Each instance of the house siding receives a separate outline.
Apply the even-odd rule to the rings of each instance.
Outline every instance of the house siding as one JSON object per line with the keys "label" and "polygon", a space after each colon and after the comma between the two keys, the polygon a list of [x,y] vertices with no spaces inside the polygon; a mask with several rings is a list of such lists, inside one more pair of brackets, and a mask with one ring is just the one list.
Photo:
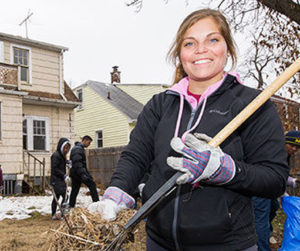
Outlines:
{"label": "house siding", "polygon": [[116,108],[110,104],[104,99],[97,94],[90,88],[90,87],[86,86],[82,88],[83,90],[83,106],[82,110],[78,110],[75,114],[75,138],[79,141],[82,136],[86,135],[90,135],[94,139],[90,147],[91,148],[96,148],[95,136],[95,132],[99,130],[103,130],[103,147],[108,147],[124,145],[128,144],[129,133],[128,118]]}
{"label": "house siding", "polygon": [[146,84],[142,85],[130,84],[118,84],[117,87],[121,89],[129,95],[144,105],[151,99],[153,95],[157,94],[166,90],[166,88],[161,85],[155,85],[151,84],[147,85]]}
{"label": "house siding", "polygon": [[21,173],[23,169],[22,162],[23,153],[22,144],[22,97],[11,95],[6,95],[0,94],[1,110],[1,130],[0,151],[0,164],[2,165],[3,173],[12,174],[17,174]]}

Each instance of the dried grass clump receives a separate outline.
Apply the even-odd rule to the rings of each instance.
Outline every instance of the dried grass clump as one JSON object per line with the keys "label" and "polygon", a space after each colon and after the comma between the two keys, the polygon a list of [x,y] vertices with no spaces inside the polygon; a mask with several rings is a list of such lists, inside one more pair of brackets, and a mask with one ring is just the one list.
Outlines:
{"label": "dried grass clump", "polygon": [[[87,250],[104,250],[115,238],[118,234],[122,231],[123,227],[134,214],[136,210],[124,210],[119,213],[117,219],[112,222],[104,221],[99,214],[91,214],[86,209],[78,208],[73,208],[67,218],[73,232],[71,236],[68,226],[64,223],[59,226],[59,228],[53,231],[49,238],[50,247],[49,247],[48,251]],[[133,251],[145,250],[145,225],[143,221],[134,231],[134,242],[126,241],[122,247],[123,250]],[[79,238],[85,239],[83,241]]]}

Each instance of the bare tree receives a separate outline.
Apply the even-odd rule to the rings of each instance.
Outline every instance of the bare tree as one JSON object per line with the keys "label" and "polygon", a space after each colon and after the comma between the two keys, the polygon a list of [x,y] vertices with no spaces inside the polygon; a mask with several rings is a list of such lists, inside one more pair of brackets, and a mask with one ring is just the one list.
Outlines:
{"label": "bare tree", "polygon": [[265,37],[261,29],[258,33],[252,34],[253,39],[251,40],[252,46],[247,52],[248,57],[243,62],[241,69],[245,69],[244,74],[246,78],[254,79],[257,83],[256,88],[262,90],[266,85],[266,80],[269,78],[268,69],[275,58],[275,55],[270,52],[267,48],[273,46],[269,42],[265,40]]}
{"label": "bare tree", "polygon": [[[259,22],[257,22],[251,39],[252,46],[248,49],[247,54],[243,62],[242,67],[245,77],[249,77],[257,81],[257,89],[264,89],[268,82],[269,72],[275,72],[277,76],[281,73],[300,56],[299,50],[300,44],[299,37],[300,39],[300,34],[299,25],[294,22],[292,22],[285,16],[272,10],[265,9],[264,17],[267,17]],[[291,98],[295,94],[299,94],[300,81],[300,75],[298,72],[288,84],[284,86],[284,92],[289,91]]]}
{"label": "bare tree", "polygon": [[[284,15],[288,17],[293,21],[294,21],[300,25],[300,1],[298,0],[242,0],[219,0],[219,7],[224,6],[224,5],[228,8],[232,8],[237,15],[242,21],[246,13],[256,10],[260,6],[264,6],[268,8]],[[129,0],[126,6],[134,6],[139,10],[142,8],[143,0]],[[164,2],[168,3],[168,0],[163,0]],[[185,1],[188,3],[188,0]],[[213,1],[216,2],[218,1]]]}

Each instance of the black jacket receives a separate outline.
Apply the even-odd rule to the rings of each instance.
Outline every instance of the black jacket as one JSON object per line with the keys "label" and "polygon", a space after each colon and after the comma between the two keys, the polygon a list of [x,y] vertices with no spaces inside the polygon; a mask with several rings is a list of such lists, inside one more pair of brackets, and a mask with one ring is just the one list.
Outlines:
{"label": "black jacket", "polygon": [[83,144],[80,142],[76,142],[74,147],[72,148],[70,156],[70,160],[72,161],[72,167],[70,171],[70,177],[71,177],[83,180],[88,179],[92,179],[92,178],[87,169],[86,159],[85,150]]}
{"label": "black jacket", "polygon": [[69,142],[67,138],[60,138],[60,139],[57,145],[57,149],[51,156],[51,175],[50,180],[51,184],[54,188],[55,192],[59,193],[60,194],[64,194],[66,190],[66,185],[64,180],[66,173],[66,158],[63,156],[61,146],[62,148],[63,143],[67,141]]}
{"label": "black jacket", "polygon": [[[181,185],[158,205],[147,218],[147,233],[154,241],[171,250],[176,250],[176,242],[178,245],[177,250],[199,251],[224,250],[232,251],[245,249],[252,246],[256,243],[251,196],[257,196],[269,198],[275,198],[281,195],[285,190],[286,180],[288,176],[288,170],[283,131],[280,119],[272,102],[268,101],[261,107],[221,144],[220,148],[234,159],[236,166],[236,175],[228,184],[216,186],[203,184],[192,191],[190,184]],[[176,155],[171,149],[170,142],[174,134],[179,107],[179,95],[168,90],[153,97],[144,108],[130,137],[130,142],[122,153],[111,181],[111,186],[117,186],[131,195],[151,162],[151,175],[143,191],[143,200],[145,201],[165,183],[174,173],[173,169],[168,166],[166,162],[167,156]],[[201,132],[213,137],[249,103],[258,95],[258,91],[242,85],[238,83],[235,77],[228,75],[221,86],[212,95],[208,97],[206,107],[201,122],[193,132]],[[195,123],[200,111],[201,105],[193,112],[191,106],[185,101],[179,134],[180,136]]]}

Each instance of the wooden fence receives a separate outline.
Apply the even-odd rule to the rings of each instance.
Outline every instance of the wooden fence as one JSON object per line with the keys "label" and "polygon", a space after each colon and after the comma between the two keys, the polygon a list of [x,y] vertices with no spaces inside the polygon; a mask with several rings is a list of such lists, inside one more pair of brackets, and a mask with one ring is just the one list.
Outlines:
{"label": "wooden fence", "polygon": [[87,152],[87,163],[89,171],[93,177],[96,183],[104,187],[105,187],[109,184],[112,174],[117,163],[120,157],[121,153],[124,148],[124,146],[120,146],[116,147],[110,147],[95,149],[89,149]]}

